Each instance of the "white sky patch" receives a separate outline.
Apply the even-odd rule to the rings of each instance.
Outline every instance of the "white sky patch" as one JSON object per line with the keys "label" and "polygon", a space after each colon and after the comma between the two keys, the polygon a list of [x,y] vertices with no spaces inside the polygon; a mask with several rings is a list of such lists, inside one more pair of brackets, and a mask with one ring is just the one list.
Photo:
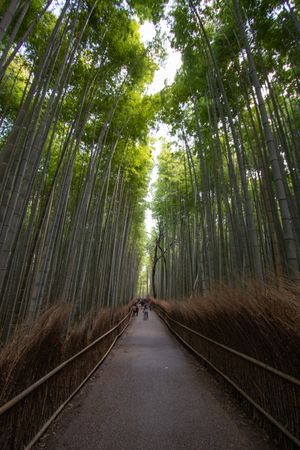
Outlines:
{"label": "white sky patch", "polygon": [[[147,90],[147,94],[154,94],[158,92],[164,88],[165,84],[169,85],[173,83],[175,76],[176,72],[180,67],[182,63],[181,58],[181,53],[171,48],[170,41],[166,39],[164,43],[164,46],[167,53],[166,61],[163,64],[155,73],[153,81],[149,86]],[[156,32],[155,27],[151,22],[145,21],[140,27],[141,39],[146,45],[154,38]],[[163,33],[169,34],[170,30],[166,20],[161,20],[159,25]]]}
{"label": "white sky patch", "polygon": [[155,27],[152,22],[146,21],[144,23],[140,25],[140,29],[141,39],[144,44],[146,44],[152,41],[155,36],[156,32]]}
{"label": "white sky patch", "polygon": [[[167,55],[166,59],[160,68],[156,72],[152,83],[148,87],[146,92],[149,96],[162,90],[165,86],[173,83],[177,71],[180,67],[182,63],[180,51],[178,52],[171,48],[170,41],[166,39],[164,44]],[[158,170],[157,161],[164,141],[171,141],[168,125],[161,123],[158,130],[153,130],[150,135],[150,136],[154,141],[152,148],[152,152],[154,160],[154,166],[150,175],[150,184],[148,194],[146,200],[150,202],[153,197],[153,186],[157,179],[158,175]],[[154,39],[156,32],[155,27],[150,21],[145,21],[140,27],[141,40],[146,45]],[[150,235],[155,223],[149,208],[147,208],[145,214],[145,222],[146,232]],[[161,20],[159,26],[163,33],[170,34],[170,30],[166,20]]]}
{"label": "white sky patch", "polygon": [[48,9],[48,11],[49,11],[55,15],[56,17],[60,17],[59,16],[62,10],[63,6],[61,0],[54,0],[50,5]]}

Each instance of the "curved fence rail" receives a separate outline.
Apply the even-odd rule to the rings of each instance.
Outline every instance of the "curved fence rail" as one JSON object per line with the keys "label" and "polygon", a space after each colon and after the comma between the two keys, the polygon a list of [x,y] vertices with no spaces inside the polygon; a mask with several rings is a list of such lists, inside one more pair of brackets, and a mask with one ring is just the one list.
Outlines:
{"label": "curved fence rail", "polygon": [[291,449],[300,448],[300,380],[266,364],[209,338],[170,317],[162,308],[157,305],[158,314],[172,332],[192,351],[209,365],[243,396],[269,422],[279,430],[285,437],[282,448]]}
{"label": "curved fence rail", "polygon": [[[121,321],[78,353],[62,363],[12,399],[0,407],[0,448],[4,450],[25,448],[29,450],[37,441],[67,404],[82,387],[103,361],[129,324],[131,316],[130,311]],[[30,414],[30,421],[27,419]]]}

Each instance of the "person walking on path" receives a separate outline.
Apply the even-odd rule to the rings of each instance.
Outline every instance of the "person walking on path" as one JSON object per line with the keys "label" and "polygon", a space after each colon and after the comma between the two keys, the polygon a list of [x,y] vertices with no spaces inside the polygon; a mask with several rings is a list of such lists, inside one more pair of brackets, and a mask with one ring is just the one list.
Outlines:
{"label": "person walking on path", "polygon": [[136,303],[132,306],[133,316],[138,316],[139,308],[138,309],[138,304]]}
{"label": "person walking on path", "polygon": [[144,320],[148,320],[149,308],[148,304],[146,303],[144,306],[144,314],[143,316]]}

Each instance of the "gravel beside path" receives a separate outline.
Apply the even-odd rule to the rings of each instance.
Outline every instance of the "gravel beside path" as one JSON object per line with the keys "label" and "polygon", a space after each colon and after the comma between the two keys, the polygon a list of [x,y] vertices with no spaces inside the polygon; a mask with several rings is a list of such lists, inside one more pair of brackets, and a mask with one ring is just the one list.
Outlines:
{"label": "gravel beside path", "polygon": [[54,450],[227,450],[269,450],[275,448],[265,438],[243,415],[230,400],[223,388],[169,333],[155,313],[151,312],[148,321],[142,320],[141,313],[138,318],[134,318],[126,333],[97,372],[67,408],[37,447],[37,449]]}

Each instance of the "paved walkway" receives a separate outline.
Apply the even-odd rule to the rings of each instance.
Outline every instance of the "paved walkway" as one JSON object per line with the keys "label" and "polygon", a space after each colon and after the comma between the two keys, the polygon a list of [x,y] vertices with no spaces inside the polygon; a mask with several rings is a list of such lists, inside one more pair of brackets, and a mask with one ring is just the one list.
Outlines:
{"label": "paved walkway", "polygon": [[143,321],[141,315],[135,318],[124,336],[101,367],[59,419],[38,448],[50,450],[181,450],[269,450],[274,447],[266,443],[263,436],[235,408],[222,388],[178,342],[169,333],[155,313],[151,312],[148,321]]}

